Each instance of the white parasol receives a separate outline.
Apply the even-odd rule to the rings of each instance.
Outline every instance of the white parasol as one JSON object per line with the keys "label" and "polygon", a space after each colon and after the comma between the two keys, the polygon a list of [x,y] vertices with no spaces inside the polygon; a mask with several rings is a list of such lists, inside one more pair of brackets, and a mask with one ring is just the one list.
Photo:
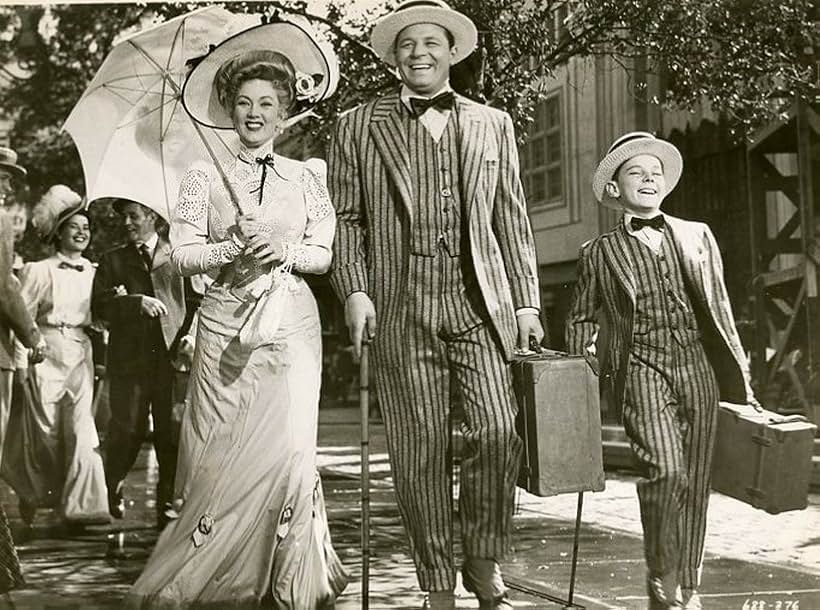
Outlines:
{"label": "white parasol", "polygon": [[220,7],[207,7],[181,16],[129,36],[115,44],[63,126],[75,142],[82,161],[88,201],[104,198],[122,198],[136,201],[153,209],[167,220],[172,214],[183,173],[192,162],[201,159],[218,160],[232,155],[237,147],[233,131],[222,132],[197,124],[184,110],[181,100],[183,84],[194,60],[205,56],[211,48],[234,34],[261,22],[258,16],[233,14]]}

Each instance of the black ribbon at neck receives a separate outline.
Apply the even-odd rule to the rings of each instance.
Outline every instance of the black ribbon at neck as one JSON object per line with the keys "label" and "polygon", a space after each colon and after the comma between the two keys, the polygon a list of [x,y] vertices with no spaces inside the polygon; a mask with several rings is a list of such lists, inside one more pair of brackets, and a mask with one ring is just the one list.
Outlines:
{"label": "black ribbon at neck", "polygon": [[267,168],[275,169],[275,164],[273,155],[269,153],[262,158],[258,157],[254,158],[256,163],[262,166],[262,173],[259,191],[259,198],[258,205],[262,206],[264,185],[266,180]]}
{"label": "black ribbon at neck", "polygon": [[72,269],[81,273],[84,269],[84,265],[80,264],[73,264],[69,262],[65,261],[61,261],[58,266],[59,269]]}

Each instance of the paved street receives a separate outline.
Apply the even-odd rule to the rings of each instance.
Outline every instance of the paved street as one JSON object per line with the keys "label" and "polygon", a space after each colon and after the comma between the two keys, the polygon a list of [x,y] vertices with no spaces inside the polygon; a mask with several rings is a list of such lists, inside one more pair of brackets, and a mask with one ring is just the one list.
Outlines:
{"label": "paved street", "polygon": [[[41,511],[32,530],[25,530],[17,514],[16,500],[3,483],[1,497],[12,522],[29,587],[11,594],[16,608],[119,608],[122,595],[138,574],[157,536],[152,528],[153,494],[156,469],[152,454],[147,448],[129,479],[130,503],[127,519],[110,526],[92,527],[83,532],[65,532],[47,511]],[[712,500],[703,587],[705,608],[763,610],[820,609],[820,495],[812,495],[808,510],[772,516],[715,493]],[[634,478],[624,473],[609,473],[606,492],[585,495],[575,602],[591,609],[645,607],[644,573]],[[522,492],[518,496],[514,553],[503,568],[512,586],[515,608],[560,608],[544,596],[565,597],[570,571],[576,496],[540,499]],[[351,583],[336,607],[342,610],[360,608],[359,433],[358,414],[355,409],[321,410],[319,455],[334,542],[351,574]],[[407,609],[420,607],[421,600],[395,504],[381,425],[373,422],[371,446],[371,608]],[[477,602],[459,587],[458,608],[477,608]]]}

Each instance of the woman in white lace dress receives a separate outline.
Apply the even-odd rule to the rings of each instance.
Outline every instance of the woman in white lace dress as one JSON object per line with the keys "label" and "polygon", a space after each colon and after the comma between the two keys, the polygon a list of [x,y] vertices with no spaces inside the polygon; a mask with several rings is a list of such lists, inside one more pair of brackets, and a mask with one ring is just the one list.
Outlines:
{"label": "woman in white lace dress", "polygon": [[[139,607],[286,608],[304,610],[331,607],[348,581],[329,538],[321,486],[315,463],[321,359],[321,332],[316,302],[303,276],[328,270],[336,219],[325,185],[325,166],[322,160],[295,161],[274,153],[273,140],[284,121],[329,90],[328,60],[310,36],[292,23],[276,23],[253,28],[215,48],[190,75],[183,98],[192,117],[219,126],[232,125],[242,142],[237,157],[223,164],[199,163],[185,174],[171,227],[172,259],[183,274],[208,273],[215,279],[201,304],[186,411],[182,423],[176,489],[179,517],[164,530],[144,571],[129,593],[128,604]],[[297,78],[310,80],[315,87],[296,90]],[[212,86],[218,104],[208,103]]]}

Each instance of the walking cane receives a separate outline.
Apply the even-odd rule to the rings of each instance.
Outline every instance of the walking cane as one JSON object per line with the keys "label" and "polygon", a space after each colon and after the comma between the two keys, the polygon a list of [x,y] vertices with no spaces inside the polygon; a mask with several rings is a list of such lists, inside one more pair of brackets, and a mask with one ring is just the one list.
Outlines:
{"label": "walking cane", "polygon": [[361,350],[360,369],[360,399],[361,421],[361,537],[362,559],[362,610],[369,610],[369,562],[370,556],[369,525],[369,394],[369,345],[363,341]]}

